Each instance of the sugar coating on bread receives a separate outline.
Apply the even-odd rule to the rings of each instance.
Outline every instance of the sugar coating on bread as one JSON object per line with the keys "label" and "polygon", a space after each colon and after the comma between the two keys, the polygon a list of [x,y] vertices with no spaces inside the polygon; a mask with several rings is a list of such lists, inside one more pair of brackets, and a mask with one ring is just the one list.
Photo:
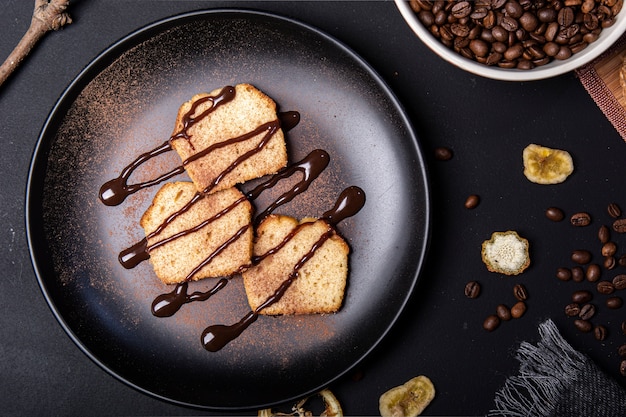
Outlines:
{"label": "sugar coating on bread", "polygon": [[[183,161],[195,154],[213,146],[210,152],[185,166],[187,172],[199,191],[210,188],[209,192],[225,189],[252,179],[276,172],[287,164],[287,153],[283,131],[279,128],[274,132],[265,147],[247,158],[215,184],[216,178],[229,169],[243,155],[253,150],[262,142],[269,131],[265,130],[248,139],[237,143],[215,148],[217,144],[248,134],[266,123],[278,120],[276,103],[272,99],[250,84],[237,84],[233,98],[218,105],[205,116],[200,118],[185,130],[184,121],[194,102],[206,97],[219,95],[221,89],[196,95],[182,105],[179,110],[173,137],[184,130],[188,137],[173,139],[171,144]],[[192,114],[198,116],[213,106],[212,101],[208,100],[199,105]]]}
{"label": "sugar coating on bread", "polygon": [[[154,237],[148,239],[148,248],[152,247],[155,243],[181,232],[189,231],[182,236],[149,250],[150,261],[158,278],[166,284],[182,283],[186,280],[198,280],[203,278],[229,276],[237,272],[242,265],[249,265],[252,253],[253,233],[251,225],[252,207],[250,203],[237,188],[230,188],[203,197],[193,204],[190,209],[179,215]],[[196,188],[193,183],[182,181],[166,183],[156,194],[151,205],[141,218],[140,223],[147,237],[173,214],[179,212],[196,194]],[[214,253],[217,249],[234,236],[245,226],[248,226],[241,236],[228,245],[206,265],[191,276],[188,275]],[[231,206],[235,208],[197,230],[190,230]],[[241,203],[234,203],[243,198]]]}
{"label": "sugar coating on bread", "polygon": [[261,310],[258,314],[273,315],[329,313],[338,311],[342,304],[347,280],[349,247],[342,237],[337,234],[325,220],[305,219],[301,222],[291,217],[282,215],[270,215],[258,226],[254,246],[254,256],[260,256],[277,247],[298,228],[292,238],[276,252],[264,258],[257,264],[243,273],[243,280],[250,307],[255,310],[277,291],[283,282],[287,280],[295,267],[320,239],[323,235],[332,230],[332,234],[298,272],[298,276],[278,301]]}

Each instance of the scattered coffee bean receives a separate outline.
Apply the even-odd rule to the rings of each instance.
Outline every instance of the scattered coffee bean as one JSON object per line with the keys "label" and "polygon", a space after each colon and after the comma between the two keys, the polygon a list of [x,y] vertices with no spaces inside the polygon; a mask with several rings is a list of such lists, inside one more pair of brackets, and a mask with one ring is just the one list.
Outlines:
{"label": "scattered coffee bean", "polygon": [[559,280],[564,281],[569,281],[572,277],[572,272],[569,268],[561,267],[557,269],[556,276]]}
{"label": "scattered coffee bean", "polygon": [[526,311],[526,306],[525,302],[521,301],[519,301],[511,307],[511,316],[514,318],[519,318],[523,316]]}
{"label": "scattered coffee bean", "polygon": [[575,291],[572,295],[572,302],[580,304],[588,303],[592,300],[593,296],[591,292],[587,290],[577,290],[579,291]]}
{"label": "scattered coffee bean", "polygon": [[617,219],[613,224],[613,230],[619,233],[626,233],[626,219]]}
{"label": "scattered coffee bean", "polygon": [[603,261],[603,265],[605,269],[609,270],[613,270],[617,265],[617,262],[614,256],[606,256]]}
{"label": "scattered coffee bean", "polygon": [[579,283],[583,281],[585,278],[585,273],[582,267],[578,266],[574,266],[576,267],[571,268],[572,280]]}
{"label": "scattered coffee bean", "polygon": [[618,347],[618,355],[621,357],[626,357],[626,344],[623,344]]}
{"label": "scattered coffee bean", "polygon": [[588,320],[592,318],[595,314],[596,310],[595,306],[592,304],[584,304],[580,309],[580,311],[578,315],[580,319],[584,320]]}
{"label": "scattered coffee bean", "polygon": [[497,315],[489,315],[485,320],[483,324],[483,328],[488,331],[492,331],[496,329],[499,325],[500,324],[500,320]]}
{"label": "scattered coffee bean", "polygon": [[580,319],[578,319],[574,321],[574,325],[577,330],[584,333],[587,333],[591,331],[593,326],[592,325],[589,321],[584,320]]}
{"label": "scattered coffee bean", "polygon": [[550,207],[546,210],[545,214],[548,219],[551,220],[555,222],[559,222],[563,220],[565,216],[564,212],[559,208],[555,207]]}
{"label": "scattered coffee bean", "polygon": [[580,305],[577,303],[569,303],[565,308],[565,312],[566,316],[570,317],[574,317],[579,315],[580,311]]}
{"label": "scattered coffee bean", "polygon": [[447,147],[437,147],[434,152],[436,160],[445,161],[452,159],[453,153],[451,149]]}
{"label": "scattered coffee bean", "polygon": [[602,325],[596,325],[593,330],[594,330],[594,336],[596,340],[600,341],[604,341],[608,335],[608,331],[606,327]]}
{"label": "scattered coffee bean", "polygon": [[606,304],[607,308],[612,309],[618,309],[622,307],[623,305],[623,300],[621,297],[617,296],[613,296],[608,298],[607,297]]}
{"label": "scattered coffee bean", "polygon": [[621,210],[619,206],[615,203],[612,203],[608,205],[607,210],[608,214],[613,218],[619,218],[621,215]]}
{"label": "scattered coffee bean", "polygon": [[601,249],[602,256],[614,256],[617,251],[617,246],[614,242],[611,241],[604,243]]}
{"label": "scattered coffee bean", "polygon": [[510,309],[505,305],[503,304],[499,304],[496,308],[496,314],[499,319],[503,321],[507,321],[511,320],[512,317]]}
{"label": "scattered coffee bean", "polygon": [[619,370],[621,375],[624,376],[626,376],[626,359],[620,362]]}
{"label": "scattered coffee bean", "polygon": [[602,272],[600,266],[597,264],[589,264],[587,268],[585,275],[586,279],[590,282],[595,282],[599,280],[601,276]]}
{"label": "scattered coffee bean", "polygon": [[622,266],[626,266],[626,254],[622,255],[618,258],[618,265]]}
{"label": "scattered coffee bean", "polygon": [[525,286],[521,284],[516,284],[513,289],[513,293],[515,298],[519,301],[524,301],[528,299],[528,294],[527,290]]}
{"label": "scattered coffee bean", "polygon": [[607,280],[602,280],[597,283],[596,288],[597,292],[604,295],[608,295],[613,293],[615,289],[615,288],[612,282]]}
{"label": "scattered coffee bean", "polygon": [[588,264],[591,260],[592,256],[590,252],[586,250],[578,249],[580,250],[575,250],[572,252],[571,259],[574,262],[581,265]]}
{"label": "scattered coffee bean", "polygon": [[477,195],[472,195],[468,196],[464,204],[465,208],[469,209],[473,209],[477,207],[479,205],[480,201],[480,197]]}
{"label": "scattered coffee bean", "polygon": [[626,335],[626,321],[623,321],[621,324],[621,329],[623,334]]}
{"label": "scattered coffee bean", "polygon": [[471,299],[473,299],[477,298],[480,294],[481,288],[480,284],[476,281],[470,281],[466,284],[464,292],[465,296]]}
{"label": "scattered coffee bean", "polygon": [[570,222],[573,226],[582,227],[588,226],[591,222],[591,217],[588,213],[584,212],[579,212],[581,213],[576,213],[571,216],[570,221]]}
{"label": "scattered coffee bean", "polygon": [[603,225],[599,228],[598,233],[598,238],[602,244],[607,243],[610,239],[610,232],[609,228],[605,225]]}
{"label": "scattered coffee bean", "polygon": [[612,282],[616,290],[621,290],[626,289],[626,274],[618,274],[620,275],[616,275],[613,279]]}

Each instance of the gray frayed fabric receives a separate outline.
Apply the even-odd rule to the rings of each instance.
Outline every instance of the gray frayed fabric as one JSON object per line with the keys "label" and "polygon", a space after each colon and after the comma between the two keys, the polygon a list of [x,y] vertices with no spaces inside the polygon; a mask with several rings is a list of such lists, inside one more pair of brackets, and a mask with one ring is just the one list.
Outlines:
{"label": "gray frayed fabric", "polygon": [[573,349],[563,338],[552,320],[547,320],[539,325],[539,332],[541,339],[536,346],[524,341],[518,349],[516,358],[520,361],[519,373],[507,379],[504,386],[495,394],[495,408],[489,412],[487,416],[505,416],[509,417],[524,416],[533,417],[538,416],[599,417],[626,416],[626,392],[612,379],[605,374],[586,356]]}

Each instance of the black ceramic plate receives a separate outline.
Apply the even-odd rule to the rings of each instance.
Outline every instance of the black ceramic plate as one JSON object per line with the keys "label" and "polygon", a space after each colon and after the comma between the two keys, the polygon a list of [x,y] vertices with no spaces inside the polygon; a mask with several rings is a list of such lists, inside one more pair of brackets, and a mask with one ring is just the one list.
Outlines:
{"label": "black ceramic plate", "polygon": [[[319,390],[349,370],[375,348],[401,312],[416,283],[426,249],[429,226],[429,199],[425,169],[418,143],[403,110],[389,89],[366,63],[340,43],[313,28],[291,20],[256,12],[220,10],[182,15],[153,24],[116,43],[89,65],[66,90],[45,124],[32,162],[27,193],[27,230],[33,262],[42,289],[50,307],[73,341],[94,361],[122,381],[146,393],[180,404],[215,409],[253,409],[288,401]],[[205,350],[199,340],[203,329],[211,324],[233,324],[249,311],[240,277],[236,277],[210,301],[185,305],[173,318],[155,318],[150,309],[153,298],[166,291],[146,262],[129,271],[118,264],[117,253],[143,237],[138,221],[157,189],[143,190],[118,207],[105,207],[98,199],[98,188],[139,155],[170,138],[178,106],[194,94],[244,82],[253,84],[275,99],[282,110],[300,111],[301,123],[287,134],[291,161],[296,161],[318,147],[327,150],[332,162],[304,196],[279,210],[297,216],[318,216],[330,208],[342,189],[353,184],[362,188],[368,197],[364,209],[338,225],[351,247],[349,283],[343,307],[337,314],[287,317],[262,317],[233,342],[214,354]],[[175,155],[166,155],[133,176],[140,181],[179,164]],[[207,280],[191,284],[192,289],[206,290],[212,286]]]}

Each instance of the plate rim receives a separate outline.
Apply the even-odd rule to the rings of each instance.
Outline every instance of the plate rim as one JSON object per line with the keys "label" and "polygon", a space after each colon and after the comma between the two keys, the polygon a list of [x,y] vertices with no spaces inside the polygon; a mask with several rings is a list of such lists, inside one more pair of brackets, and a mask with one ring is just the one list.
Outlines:
{"label": "plate rim", "polygon": [[[390,86],[371,65],[351,48],[337,38],[314,26],[296,19],[271,12],[242,8],[217,8],[184,12],[160,19],[133,30],[96,54],[83,69],[76,74],[56,101],[45,120],[36,141],[29,164],[25,194],[25,224],[27,245],[32,267],[40,289],[48,307],[65,333],[81,352],[101,369],[118,381],[150,397],[172,404],[184,407],[208,410],[230,411],[259,409],[292,401],[312,394],[326,387],[341,378],[372,354],[395,326],[414,293],[424,266],[431,240],[432,226],[432,200],[428,169],[422,148],[412,122],[406,110]],[[407,292],[385,329],[361,356],[352,360],[350,365],[336,374],[333,378],[326,380],[300,395],[262,404],[237,407],[205,405],[178,400],[152,391],[130,380],[112,369],[85,345],[72,329],[56,305],[44,278],[45,274],[39,258],[32,223],[36,204],[34,194],[41,191],[34,189],[36,171],[42,164],[47,165],[48,152],[52,147],[52,141],[46,138],[67,101],[72,101],[84,88],[83,84],[90,81],[102,71],[98,67],[116,59],[131,47],[136,46],[138,39],[151,39],[154,35],[153,31],[160,33],[170,27],[178,26],[188,20],[201,20],[206,16],[230,14],[244,17],[254,16],[272,19],[297,26],[326,40],[339,48],[367,72],[384,91],[390,102],[398,111],[398,115],[406,130],[417,159],[414,167],[419,168],[420,176],[423,180],[423,191],[424,209],[423,216],[424,237]]]}

